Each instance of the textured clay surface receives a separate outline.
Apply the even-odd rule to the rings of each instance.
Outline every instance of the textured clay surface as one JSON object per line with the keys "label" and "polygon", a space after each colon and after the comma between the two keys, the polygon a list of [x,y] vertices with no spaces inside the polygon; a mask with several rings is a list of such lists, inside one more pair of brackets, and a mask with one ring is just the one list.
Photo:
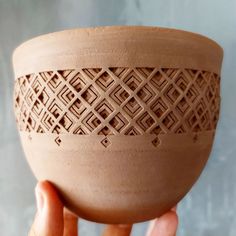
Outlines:
{"label": "textured clay surface", "polygon": [[209,156],[220,109],[220,72],[223,53],[221,48],[211,40],[199,35],[182,31],[152,27],[100,27],[102,28],[81,29],[59,32],[39,37],[26,42],[16,49],[13,60],[16,78],[15,83],[14,101],[16,118],[24,150],[28,161],[37,179],[47,179],[56,185],[66,206],[80,216],[93,221],[107,223],[131,223],[149,220],[162,214],[176,204],[187,193],[199,176]]}

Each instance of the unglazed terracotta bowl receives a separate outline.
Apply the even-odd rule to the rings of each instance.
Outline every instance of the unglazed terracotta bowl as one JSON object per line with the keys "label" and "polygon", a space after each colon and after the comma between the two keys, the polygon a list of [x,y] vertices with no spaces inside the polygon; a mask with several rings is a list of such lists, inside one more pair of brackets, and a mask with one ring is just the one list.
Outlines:
{"label": "unglazed terracotta bowl", "polygon": [[198,34],[172,29],[137,26],[116,26],[67,30],[40,36],[24,43],[15,50],[13,57],[15,76],[14,106],[16,118],[24,151],[31,169],[39,181],[47,179],[55,185],[66,207],[78,215],[88,220],[105,223],[131,223],[145,221],[160,216],[171,208],[183,198],[198,178],[204,167],[210,154],[219,113],[220,101],[220,75],[223,53],[222,48],[212,40]]}

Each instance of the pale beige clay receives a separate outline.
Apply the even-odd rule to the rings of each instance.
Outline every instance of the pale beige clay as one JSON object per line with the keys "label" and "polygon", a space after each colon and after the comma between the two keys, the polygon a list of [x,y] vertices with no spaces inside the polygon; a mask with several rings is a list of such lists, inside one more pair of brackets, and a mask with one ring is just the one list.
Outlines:
{"label": "pale beige clay", "polygon": [[159,216],[171,208],[183,198],[198,178],[210,154],[219,113],[220,101],[220,74],[223,52],[220,46],[208,38],[190,32],[153,27],[122,26],[67,30],[38,37],[23,44],[14,51],[13,61],[15,73],[15,113],[23,147],[29,164],[38,180],[48,179],[55,184],[66,206],[80,216],[91,221],[107,223],[132,223],[148,220]]}

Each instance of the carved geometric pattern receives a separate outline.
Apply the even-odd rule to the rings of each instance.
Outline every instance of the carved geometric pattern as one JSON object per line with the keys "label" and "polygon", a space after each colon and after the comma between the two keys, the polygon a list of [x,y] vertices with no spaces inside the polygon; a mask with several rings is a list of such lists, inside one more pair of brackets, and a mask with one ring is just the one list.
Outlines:
{"label": "carved geometric pattern", "polygon": [[123,106],[123,110],[132,118],[134,118],[142,109],[142,108],[138,101],[133,97],[124,105],[126,106]]}
{"label": "carved geometric pattern", "polygon": [[152,142],[152,144],[156,147],[158,147],[160,144],[161,143],[158,137],[156,137]]}
{"label": "carved geometric pattern", "polygon": [[90,112],[82,121],[82,123],[87,129],[88,130],[91,132],[101,124],[101,120],[99,120],[99,118],[92,112]]}
{"label": "carved geometric pattern", "polygon": [[137,123],[139,127],[141,127],[142,130],[145,131],[152,126],[155,122],[154,120],[147,111],[138,118],[136,123]]}
{"label": "carved geometric pattern", "polygon": [[60,137],[56,137],[55,142],[59,147],[61,145],[61,141]]}
{"label": "carved geometric pattern", "polygon": [[155,94],[154,90],[147,84],[142,87],[141,88],[137,93],[137,96],[144,102],[148,104],[151,99],[154,98]]}
{"label": "carved geometric pattern", "polygon": [[91,85],[90,87],[81,94],[81,97],[90,105],[92,105],[94,102],[99,96],[98,91]]}
{"label": "carved geometric pattern", "polygon": [[110,94],[111,99],[115,101],[118,105],[120,105],[124,102],[125,102],[128,97],[130,96],[128,92],[120,85],[118,85]]}
{"label": "carved geometric pattern", "polygon": [[100,88],[104,90],[105,91],[114,83],[114,79],[105,71],[104,73],[100,75],[96,81],[96,82]]}
{"label": "carved geometric pattern", "polygon": [[129,123],[127,119],[126,119],[120,112],[114,116],[109,122],[110,125],[119,133],[121,133],[122,129],[123,131],[124,129]]}
{"label": "carved geometric pattern", "polygon": [[102,102],[99,103],[95,108],[95,109],[100,115],[104,120],[114,111],[114,109],[110,103],[105,99],[103,99]]}
{"label": "carved geometric pattern", "polygon": [[123,78],[124,83],[133,91],[137,88],[138,88],[139,84],[143,81],[142,80],[137,74],[134,70],[132,70],[124,77],[126,78]]}
{"label": "carved geometric pattern", "polygon": [[[15,112],[18,126],[21,131],[44,133],[71,133],[79,135],[85,135],[94,134],[107,136],[112,135],[131,135],[154,134],[198,132],[215,129],[218,120],[220,105],[220,76],[212,72],[190,69],[160,68],[128,68],[114,67],[112,68],[91,68],[49,71],[26,75],[16,79],[14,96]],[[110,145],[110,141],[106,138],[101,142],[105,146]],[[154,139],[153,145],[158,146],[158,139]],[[55,142],[60,146],[59,137]]]}
{"label": "carved geometric pattern", "polygon": [[108,138],[104,138],[101,142],[101,143],[106,149],[110,144],[111,146],[111,143],[109,139]]}

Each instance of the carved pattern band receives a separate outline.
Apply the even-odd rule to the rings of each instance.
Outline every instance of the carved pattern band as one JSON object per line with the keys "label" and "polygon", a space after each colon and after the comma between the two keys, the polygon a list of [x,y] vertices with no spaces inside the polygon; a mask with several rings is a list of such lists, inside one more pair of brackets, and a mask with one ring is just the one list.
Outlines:
{"label": "carved pattern band", "polygon": [[92,68],[57,71],[49,71],[26,75],[19,78],[15,81],[15,90],[14,97],[16,118],[19,129],[23,131],[42,133],[70,133],[84,135],[88,134],[107,135],[141,135],[145,133],[153,134],[199,132],[215,129],[218,119],[220,104],[220,80],[219,75],[206,71],[187,69],[159,68],[121,68]]}

